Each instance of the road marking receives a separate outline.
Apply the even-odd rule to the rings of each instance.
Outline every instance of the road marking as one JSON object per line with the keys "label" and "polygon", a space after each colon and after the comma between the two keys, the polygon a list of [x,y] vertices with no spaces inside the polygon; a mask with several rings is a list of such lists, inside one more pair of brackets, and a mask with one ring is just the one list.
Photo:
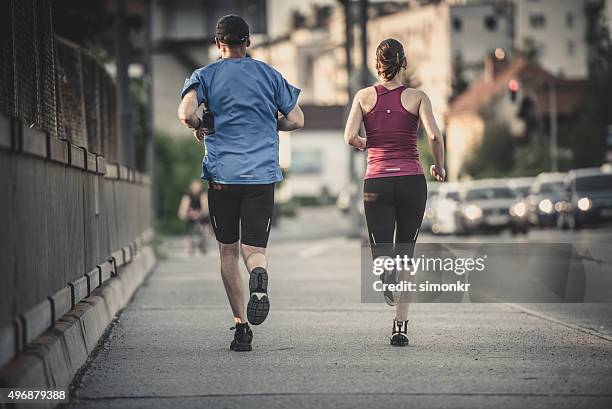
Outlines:
{"label": "road marking", "polygon": [[513,303],[502,303],[505,305],[518,310],[526,314],[534,316],[543,320],[551,322],[586,334],[594,336],[607,341],[612,342],[612,337],[587,328],[565,322],[555,318],[542,313],[540,313]]}

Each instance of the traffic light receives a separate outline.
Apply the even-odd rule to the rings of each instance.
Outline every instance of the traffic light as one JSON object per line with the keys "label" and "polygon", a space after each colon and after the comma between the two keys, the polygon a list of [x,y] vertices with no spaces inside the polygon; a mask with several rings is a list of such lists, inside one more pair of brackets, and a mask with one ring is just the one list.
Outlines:
{"label": "traffic light", "polygon": [[519,82],[515,79],[510,79],[512,80],[509,80],[507,85],[510,93],[511,101],[514,102],[516,101],[517,92],[519,91],[520,87],[520,86]]}

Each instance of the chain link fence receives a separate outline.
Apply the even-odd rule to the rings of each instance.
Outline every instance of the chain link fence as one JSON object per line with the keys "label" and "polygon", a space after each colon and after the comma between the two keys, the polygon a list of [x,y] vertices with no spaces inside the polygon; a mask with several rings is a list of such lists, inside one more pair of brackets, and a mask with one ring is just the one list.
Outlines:
{"label": "chain link fence", "polygon": [[67,140],[92,152],[104,155],[109,162],[117,162],[119,145],[117,140],[116,93],[115,83],[102,64],[86,50],[54,35],[51,0],[5,0],[0,2],[0,110],[7,115],[18,118],[26,125],[48,132],[51,136]]}

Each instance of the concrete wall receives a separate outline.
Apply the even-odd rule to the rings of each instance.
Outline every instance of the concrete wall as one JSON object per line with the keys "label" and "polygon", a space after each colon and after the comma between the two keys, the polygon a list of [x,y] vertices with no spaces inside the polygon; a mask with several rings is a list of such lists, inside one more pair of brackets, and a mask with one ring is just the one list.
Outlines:
{"label": "concrete wall", "polygon": [[[122,264],[131,255],[130,247],[151,225],[149,178],[132,169],[104,162],[104,157],[93,154],[82,148],[23,126],[20,122],[0,114],[0,261],[0,327],[3,335],[0,356],[11,350],[4,343],[14,344],[3,336],[9,332],[19,337],[15,344],[26,343],[49,327],[51,323],[89,292],[94,283],[99,285],[103,277],[110,276],[108,265],[117,261]],[[18,328],[5,333],[5,329],[14,325],[27,327],[25,332]],[[85,275],[93,271],[91,280]],[[48,298],[58,297],[53,302]]]}

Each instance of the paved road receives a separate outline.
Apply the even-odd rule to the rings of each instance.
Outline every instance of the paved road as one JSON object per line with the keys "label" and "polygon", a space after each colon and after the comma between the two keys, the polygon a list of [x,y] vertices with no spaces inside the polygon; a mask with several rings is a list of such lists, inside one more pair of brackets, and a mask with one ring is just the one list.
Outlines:
{"label": "paved road", "polygon": [[[387,344],[393,314],[385,305],[359,303],[359,242],[338,236],[347,223],[332,210],[304,211],[298,220],[283,224],[274,235],[271,246],[271,313],[265,324],[255,328],[254,352],[236,353],[229,351],[232,320],[218,272],[218,262],[213,255],[188,257],[177,247],[180,243],[171,240],[168,245],[173,256],[162,262],[114,324],[110,334],[75,386],[74,408],[180,408],[233,407],[297,408],[412,407],[435,408],[456,407],[605,408],[612,407],[612,307],[607,304],[592,305],[422,304],[411,307],[411,347],[397,349]],[[612,236],[610,230],[576,233],[590,241]],[[556,237],[557,232],[534,232],[529,240],[546,240]],[[441,240],[424,236],[421,240]]]}

